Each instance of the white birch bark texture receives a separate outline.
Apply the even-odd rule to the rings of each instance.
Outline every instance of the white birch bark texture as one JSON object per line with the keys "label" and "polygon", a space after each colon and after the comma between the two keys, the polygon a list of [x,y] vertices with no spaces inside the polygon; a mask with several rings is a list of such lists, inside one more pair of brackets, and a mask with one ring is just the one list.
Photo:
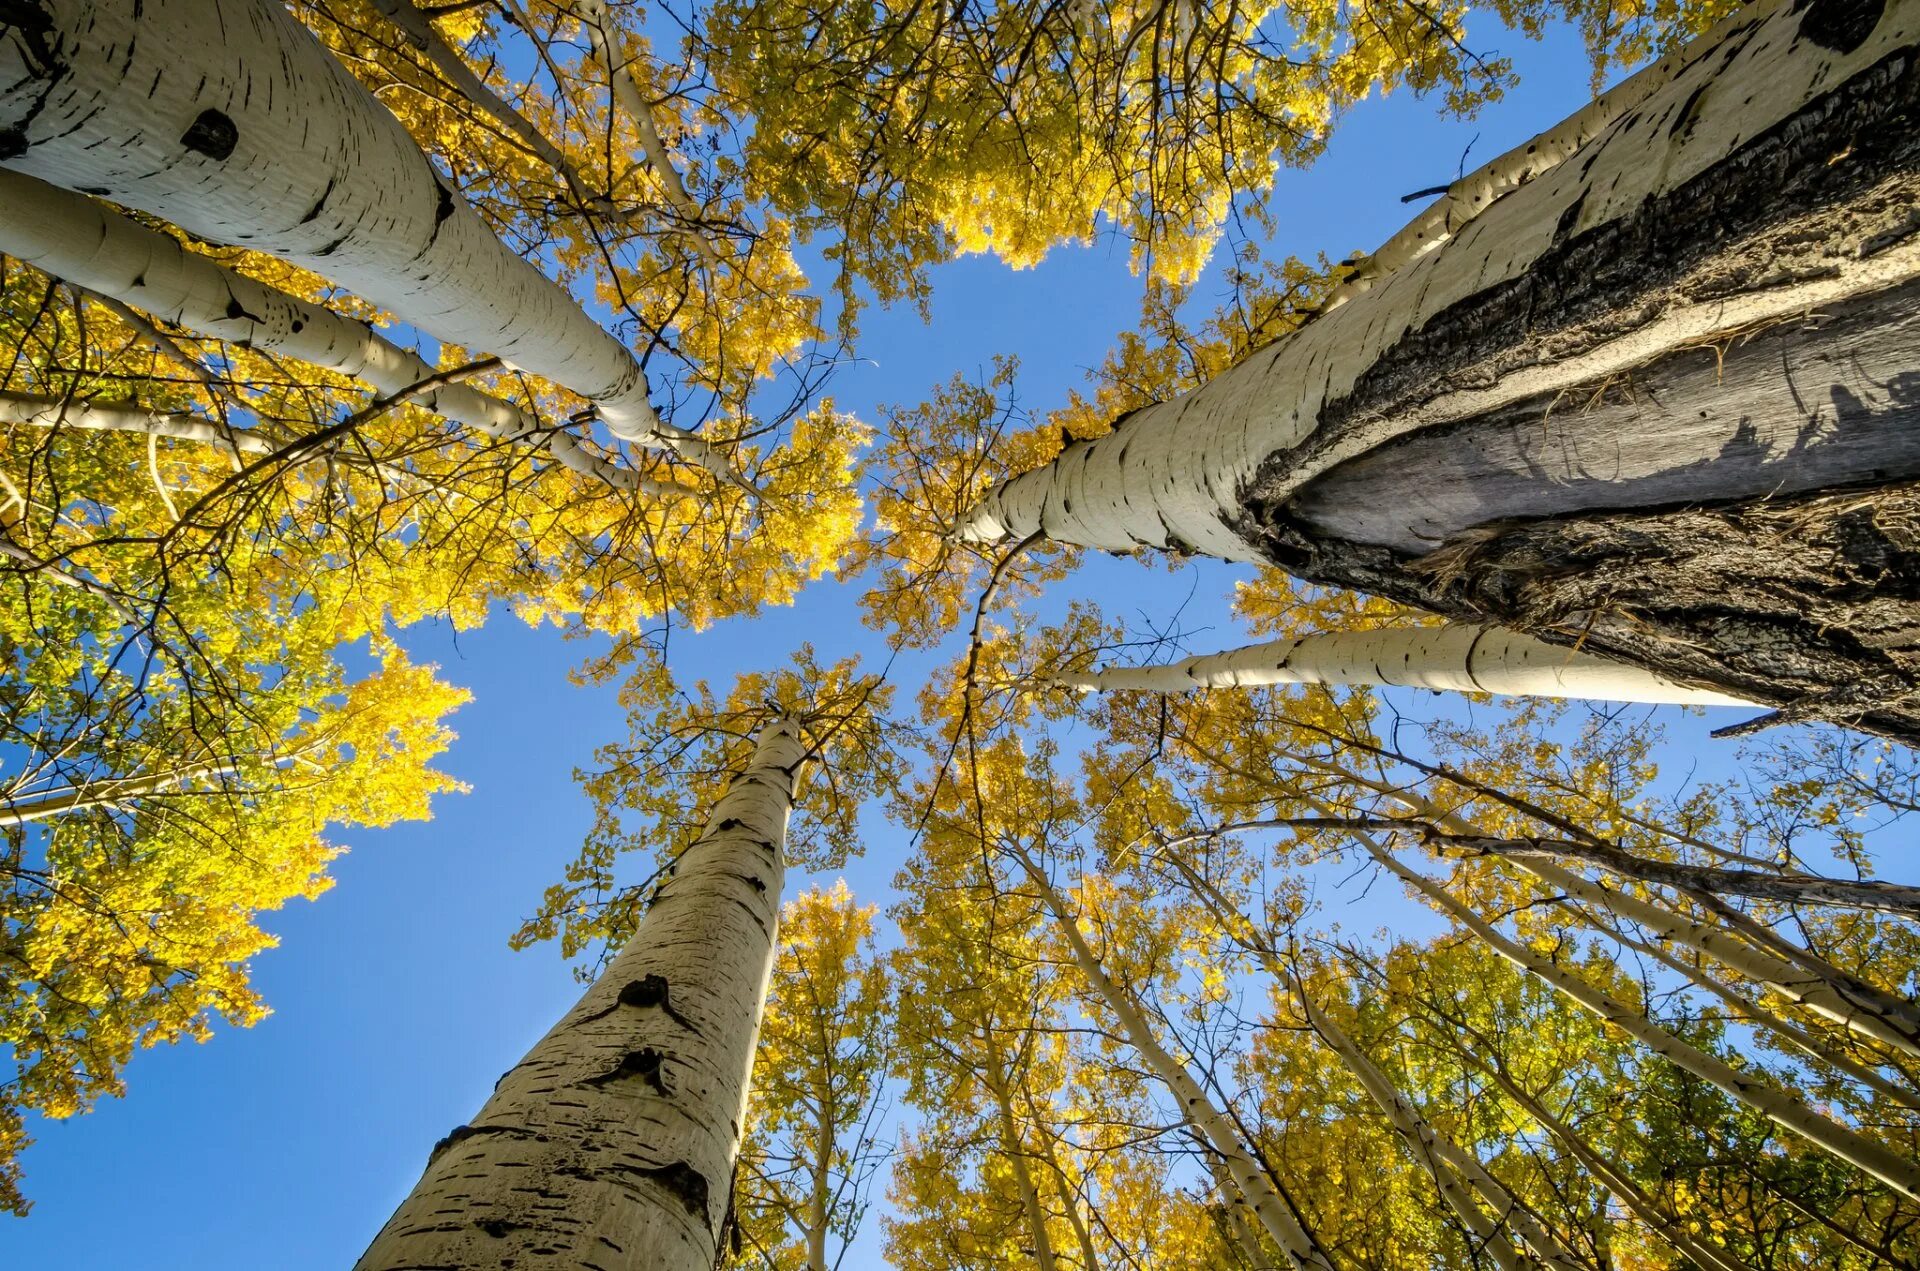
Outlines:
{"label": "white birch bark texture", "polygon": [[0,393],[0,423],[54,429],[135,434],[216,445],[238,453],[261,454],[274,450],[274,443],[265,436],[226,426],[188,411],[159,411],[128,404],[75,401],[26,394]]}
{"label": "white birch bark texture", "polygon": [[712,1271],[727,1213],[756,1043],[774,958],[786,827],[806,753],[792,723],[776,720],[761,731],[751,762],[714,807],[702,837],[682,855],[631,939],[575,1007],[502,1080],[478,1115],[436,1146],[421,1180],[356,1265],[358,1271],[398,1271],[428,1267],[474,1271],[598,1268],[602,1271]]}
{"label": "white birch bark texture", "polygon": [[253,248],[312,270],[442,341],[489,353],[591,400],[616,436],[667,448],[725,480],[734,480],[725,458],[695,435],[661,421],[650,402],[646,377],[635,356],[595,322],[566,291],[508,248],[436,171],[401,124],[303,27],[273,0],[25,0],[0,51],[0,163],[63,188],[95,194],[164,219],[201,238]]}
{"label": "white birch bark texture", "polygon": [[[210,338],[284,354],[307,364],[362,380],[383,396],[399,395],[438,373],[425,359],[381,336],[373,327],[245,276],[89,198],[0,167],[0,250],[64,281]],[[545,429],[528,411],[465,384],[450,383],[412,398],[422,408],[501,440],[545,446],[558,464],[616,487],[662,496],[686,493],[682,486],[645,479],[583,449],[564,429]],[[86,423],[74,410],[63,421],[68,427],[109,427],[97,408]],[[157,434],[206,441],[182,420]],[[272,449],[259,439],[233,433],[240,448]],[[223,443],[228,432],[209,422]]]}
{"label": "white birch bark texture", "polygon": [[1911,1199],[1920,1199],[1920,1165],[1832,1120],[1766,1082],[1747,1075],[1661,1029],[1640,1012],[1570,970],[1505,936],[1432,880],[1400,863],[1391,852],[1363,832],[1353,835],[1379,864],[1447,913],[1501,957],[1538,978],[1661,1057],[1836,1158],[1845,1161]]}
{"label": "white birch bark texture", "polygon": [[[1578,302],[1550,324],[1538,266],[1571,241],[1635,221],[1705,174],[1739,166],[1742,148],[1841,90],[1871,91],[1875,74],[1896,75],[1913,53],[1920,0],[1762,0],[1737,11],[1683,50],[1628,82],[1640,100],[1570,154],[1559,129],[1497,161],[1495,179],[1483,180],[1484,205],[1365,291],[1186,395],[1134,411],[1107,436],[1072,445],[1052,463],[989,491],[957,529],[961,538],[991,542],[1041,533],[1055,541],[1119,551],[1150,546],[1244,561],[1265,560],[1260,527],[1246,515],[1250,496],[1277,512],[1316,476],[1400,438],[1623,376],[1677,350],[1696,349],[1920,278],[1920,239],[1888,208],[1886,222],[1860,223],[1808,247],[1809,258],[1713,279],[1715,258],[1648,298],[1594,297],[1588,308],[1610,309],[1608,321],[1584,321]],[[1523,321],[1495,313],[1486,330],[1458,332],[1441,348],[1435,320],[1468,304],[1531,295]],[[1738,433],[1741,420],[1728,420],[1726,435],[1672,461],[1702,474]],[[1782,476],[1760,469],[1754,497],[1778,492]],[[1442,351],[1465,359],[1442,374],[1427,369]],[[1579,299],[1579,267],[1562,261],[1571,278],[1557,289]],[[1532,171],[1541,153],[1564,158],[1546,170]],[[1401,486],[1416,491],[1422,475],[1408,471]]]}
{"label": "white birch bark texture", "polygon": [[1086,691],[1135,690],[1161,692],[1290,684],[1397,686],[1449,691],[1626,702],[1734,706],[1752,704],[1723,693],[1681,685],[1645,669],[1550,644],[1496,627],[1450,624],[1445,626],[1330,633],[1278,639],[1221,653],[1192,656],[1164,666],[1111,667],[1095,672],[1057,675],[1056,683]]}

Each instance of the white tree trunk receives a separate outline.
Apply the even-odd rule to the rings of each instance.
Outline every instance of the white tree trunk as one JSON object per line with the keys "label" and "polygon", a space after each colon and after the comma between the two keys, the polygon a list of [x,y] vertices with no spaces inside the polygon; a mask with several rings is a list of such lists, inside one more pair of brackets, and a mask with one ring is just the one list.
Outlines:
{"label": "white tree trunk", "polygon": [[601,62],[607,74],[614,103],[633,123],[644,154],[669,205],[686,224],[685,237],[689,238],[710,269],[717,269],[723,260],[707,234],[700,229],[703,209],[690,193],[659,132],[651,104],[644,99],[632,67],[615,52],[611,34],[612,24],[603,0],[578,0],[577,11],[595,56]]}
{"label": "white tree trunk", "polygon": [[1639,941],[1611,924],[1589,915],[1587,919],[1595,928],[1624,947],[1652,958],[1724,1003],[1739,1017],[1769,1030],[1820,1063],[1831,1066],[1888,1101],[1920,1112],[1920,1095],[1893,1082],[1876,1071],[1836,1051],[1808,1031],[1770,1011],[1699,968],[1680,959],[1656,941]]}
{"label": "white tree trunk", "polygon": [[[0,167],[0,250],[60,279],[211,338],[277,352],[318,367],[362,380],[384,395],[397,395],[437,374],[434,366],[364,324],[242,275],[93,200]],[[563,429],[546,430],[529,412],[465,384],[453,382],[414,398],[421,407],[498,439],[544,445],[561,465],[619,487],[664,496],[686,493],[679,485],[648,480],[586,451]],[[68,426],[88,427],[69,412]]]}
{"label": "white tree trunk", "polygon": [[1076,966],[1119,1023],[1128,1040],[1155,1076],[1170,1090],[1183,1115],[1216,1151],[1229,1177],[1252,1207],[1259,1222],[1296,1267],[1313,1271],[1333,1271],[1331,1264],[1241,1144],[1239,1135],[1184,1065],[1161,1045],[1148,1021],[1128,995],[1108,977],[1050,880],[1025,851],[1016,845],[1010,850],[1039,893],[1065,939]]}
{"label": "white tree trunk", "polygon": [[[1744,145],[1915,41],[1915,0],[1887,0],[1884,16],[1859,38],[1836,40],[1821,28],[1842,5],[1763,0],[1728,17],[1673,58],[1640,73],[1621,96],[1639,98],[1634,109],[1614,119],[1571,161],[1529,173],[1527,152],[1566,154],[1585,126],[1560,127],[1490,167],[1531,175],[1502,198],[1487,198],[1464,225],[1443,212],[1434,245],[1408,258],[1364,293],[1180,398],[1138,409],[1102,438],[1070,446],[1055,462],[990,491],[963,522],[958,533],[976,541],[1016,540],[1041,531],[1051,540],[1120,551],[1151,545],[1251,562],[1267,558],[1256,530],[1245,523],[1243,499],[1257,483],[1263,503],[1278,508],[1321,472],[1410,433],[1488,415],[1504,407],[1628,373],[1675,349],[1703,347],[1736,334],[1920,277],[1920,240],[1910,235],[1883,246],[1878,225],[1857,243],[1835,243],[1804,276],[1769,276],[1677,297],[1626,330],[1582,330],[1549,352],[1504,363],[1491,355],[1469,373],[1434,380],[1378,414],[1331,429],[1326,420],[1396,348],[1406,355],[1431,321],[1457,304],[1517,282],[1569,237],[1630,218],[1731,157]],[[1713,457],[1719,444],[1679,458],[1682,467]]]}
{"label": "white tree trunk", "polygon": [[[1780,996],[1861,1035],[1870,1037],[1906,1054],[1920,1057],[1920,1033],[1913,1005],[1869,985],[1842,982],[1833,969],[1809,957],[1800,968],[1728,930],[1697,921],[1623,891],[1606,887],[1542,859],[1516,859],[1512,863],[1552,888],[1598,906],[1641,927],[1656,938],[1683,946],[1718,962]],[[1288,751],[1292,761],[1345,779],[1383,795],[1417,816],[1431,820],[1458,834],[1477,835],[1480,828],[1418,794],[1397,789],[1321,759]]]}
{"label": "white tree trunk", "polygon": [[[1474,1187],[1493,1207],[1497,1222],[1481,1210],[1455,1170],[1466,1154],[1439,1133],[1348,1036],[1316,1007],[1297,976],[1284,976],[1302,1006],[1310,1027],[1335,1051],[1407,1146],[1447,1204],[1483,1250],[1502,1268],[1517,1269],[1523,1265],[1522,1255],[1507,1233],[1513,1219],[1524,1217],[1504,1188],[1483,1186],[1484,1170],[1474,1180]],[[1577,1263],[1552,1262],[1563,1271],[1575,1271]]]}
{"label": "white tree trunk", "polygon": [[762,729],[749,768],[733,779],[698,841],[682,855],[634,934],[583,999],[502,1080],[478,1116],[437,1145],[422,1179],[357,1264],[358,1271],[430,1267],[469,1270],[599,1267],[606,1271],[712,1271],[727,1210],[756,1042],[774,957],[787,821],[806,752],[792,723],[778,720]]}
{"label": "white tree trunk", "polygon": [[157,411],[131,405],[60,399],[17,393],[0,393],[0,422],[14,425],[133,434],[212,444],[238,453],[263,454],[276,448],[273,441],[256,433],[233,428],[186,411]]}
{"label": "white tree trunk", "polygon": [[45,16],[45,24],[0,48],[0,162],[63,188],[97,194],[161,217],[202,238],[245,246],[312,269],[442,341],[489,353],[593,401],[610,428],[624,439],[667,447],[725,480],[735,479],[725,459],[698,437],[658,419],[639,362],[560,287],[507,247],[435,171],[402,125],[301,25],[273,0],[26,0],[26,12]]}
{"label": "white tree trunk", "polygon": [[1517,1103],[1548,1130],[1588,1172],[1595,1182],[1619,1199],[1628,1211],[1644,1223],[1677,1252],[1706,1271],[1754,1271],[1721,1248],[1691,1235],[1683,1224],[1644,1191],[1631,1177],[1616,1169],[1573,1130],[1515,1084],[1502,1068],[1464,1046],[1461,1051],[1464,1059],[1492,1077]]}
{"label": "white tree trunk", "polygon": [[1731,706],[1752,704],[1722,693],[1680,685],[1644,669],[1564,648],[1499,628],[1454,625],[1357,632],[1332,632],[1278,639],[1222,653],[1197,655],[1164,666],[1120,667],[1055,677],[1056,683],[1089,691],[1127,689],[1167,693],[1206,688],[1297,684],[1405,686],[1435,690],[1630,702]]}
{"label": "white tree trunk", "polygon": [[1392,853],[1362,832],[1353,835],[1384,868],[1429,899],[1509,962],[1542,980],[1665,1059],[1840,1160],[1857,1167],[1910,1199],[1920,1200],[1920,1165],[1824,1116],[1768,1084],[1740,1072],[1656,1026],[1642,1014],[1576,974],[1508,938],[1433,881],[1400,863]]}

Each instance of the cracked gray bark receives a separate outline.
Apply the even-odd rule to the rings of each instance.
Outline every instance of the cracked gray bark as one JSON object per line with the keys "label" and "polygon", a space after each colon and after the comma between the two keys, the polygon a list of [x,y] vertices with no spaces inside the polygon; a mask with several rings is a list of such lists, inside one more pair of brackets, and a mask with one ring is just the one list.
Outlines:
{"label": "cracked gray bark", "polygon": [[1109,436],[1071,446],[1057,461],[990,492],[961,531],[974,539],[1047,537],[1115,550],[1150,547],[1274,563],[1300,579],[1377,593],[1461,620],[1494,623],[1804,717],[1842,720],[1909,741],[1920,740],[1920,375],[1920,0],[1761,0],[1645,73],[1653,86],[1555,165],[1541,169],[1524,148],[1498,161],[1530,179],[1487,184],[1494,197],[1351,299],[1186,396],[1132,413]]}
{"label": "cracked gray bark", "polygon": [[698,841],[681,856],[635,933],[580,1002],[502,1080],[479,1114],[435,1145],[423,1177],[356,1265],[357,1271],[589,1268],[593,1271],[712,1271],[727,1213],[757,1036],[774,959],[786,826],[806,752],[792,723],[778,720],[762,729],[750,766],[731,782]]}

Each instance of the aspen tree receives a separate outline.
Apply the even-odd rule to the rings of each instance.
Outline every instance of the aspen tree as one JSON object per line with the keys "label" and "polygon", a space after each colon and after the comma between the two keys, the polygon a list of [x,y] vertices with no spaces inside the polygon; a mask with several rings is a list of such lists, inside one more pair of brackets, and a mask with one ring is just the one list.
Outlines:
{"label": "aspen tree", "polygon": [[[1135,411],[1114,430],[987,494],[959,531],[977,541],[1046,539],[1122,552],[1147,547],[1272,563],[1307,581],[1362,589],[1467,621],[1491,621],[1696,685],[1782,707],[1790,718],[1844,718],[1895,737],[1920,737],[1914,682],[1899,660],[1914,601],[1903,589],[1867,595],[1846,579],[1897,547],[1873,527],[1904,505],[1920,466],[1905,382],[1920,245],[1904,215],[1920,187],[1920,155],[1909,120],[1920,98],[1911,0],[1774,2],[1744,7],[1637,77],[1649,85],[1637,102],[1572,150],[1550,135],[1461,180],[1471,219],[1450,215],[1369,288],[1184,396]],[[1835,420],[1833,448],[1795,443],[1818,420]],[[1822,402],[1799,409],[1790,386],[1816,383]]]}
{"label": "aspen tree", "polygon": [[1024,847],[1014,842],[1006,848],[1039,895],[1057,925],[1076,967],[1118,1022],[1128,1040],[1156,1076],[1168,1086],[1184,1115],[1207,1140],[1268,1234],[1299,1268],[1331,1268],[1331,1264],[1284,1200],[1265,1179],[1249,1157],[1237,1133],[1185,1066],[1162,1046],[1136,1004],[1106,974],[1057,890]]}
{"label": "aspen tree", "polygon": [[[368,324],[348,318],[231,270],[87,198],[0,168],[0,249],[62,280],[125,303],[202,334],[256,349],[278,351],[318,367],[361,378],[383,395],[400,395],[438,374],[424,359],[381,336]],[[459,383],[448,383],[417,397],[421,406],[509,442],[542,440],[557,462],[614,486],[661,496],[684,493],[682,487],[643,478],[583,449],[564,429],[545,429],[522,408]],[[213,425],[149,423],[142,431],[205,441]],[[216,439],[258,451],[267,448],[260,437],[239,438],[228,428]],[[68,426],[106,428],[103,417],[90,423],[67,420]],[[132,431],[132,421],[123,418],[120,427]]]}
{"label": "aspen tree", "polygon": [[1056,676],[1055,683],[1087,691],[1169,691],[1292,684],[1402,686],[1444,691],[1578,698],[1587,700],[1729,706],[1753,704],[1726,694],[1677,684],[1642,669],[1556,646],[1516,633],[1485,627],[1449,625],[1396,630],[1333,632],[1270,641],[1223,653],[1195,655],[1163,666],[1105,668],[1099,671]]}
{"label": "aspen tree", "polygon": [[1859,1168],[1911,1199],[1920,1199],[1920,1166],[1806,1107],[1793,1098],[1748,1077],[1661,1030],[1632,1008],[1575,974],[1510,940],[1435,883],[1404,865],[1364,831],[1352,836],[1387,870],[1434,903],[1505,958],[1567,994],[1571,998],[1670,1061],[1844,1161]]}
{"label": "aspen tree", "polygon": [[9,139],[7,165],[59,187],[89,191],[164,218],[204,238],[243,244],[321,273],[439,339],[490,353],[591,400],[617,436],[668,449],[724,480],[738,480],[724,457],[703,440],[658,418],[639,362],[558,286],[506,247],[436,172],[403,127],[280,5],[264,0],[117,0],[105,5],[46,0],[35,5],[32,37],[0,46],[8,88],[0,97],[0,129]]}
{"label": "aspen tree", "polygon": [[680,859],[632,936],[581,1000],[507,1075],[478,1115],[437,1145],[422,1179],[356,1265],[362,1271],[389,1271],[426,1265],[475,1268],[595,1265],[666,1271],[711,1271],[721,1250],[759,1028],[774,957],[788,818],[809,752],[794,723],[777,718],[761,729],[750,761],[709,814],[705,831]]}

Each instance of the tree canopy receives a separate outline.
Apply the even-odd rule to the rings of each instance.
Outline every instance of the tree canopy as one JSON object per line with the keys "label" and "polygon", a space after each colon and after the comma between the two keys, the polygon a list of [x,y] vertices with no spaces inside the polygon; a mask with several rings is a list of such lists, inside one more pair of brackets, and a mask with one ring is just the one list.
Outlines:
{"label": "tree canopy", "polygon": [[[1707,674],[1717,650],[1640,658],[1605,597],[1516,633],[1491,599],[1472,627],[1451,597],[1495,567],[1465,548],[1282,571],[1311,503],[1279,507],[1270,551],[1231,596],[1242,651],[1124,618],[1126,596],[1085,594],[1088,545],[1148,557],[1234,553],[1184,535],[1178,489],[1094,485],[1134,445],[1193,447],[1166,419],[1332,331],[1365,330],[1416,266],[1482,251],[1464,225],[1654,119],[1676,148],[1739,110],[1703,97],[1740,57],[1774,74],[1794,127],[1721,141],[1734,158],[1877,90],[1900,110],[1913,75],[1895,65],[1911,3],[1323,3],[908,3],[316,0],[29,0],[0,14],[0,723],[1,1207],[27,1212],[33,1128],[124,1092],[134,1051],[262,1018],[249,962],[275,943],[260,915],[324,892],[340,834],[424,817],[463,785],[437,768],[466,691],[407,652],[415,624],[525,620],[584,640],[578,680],[617,697],[629,723],[578,776],[595,825],[510,939],[572,959],[589,995],[429,1162],[428,1209],[456,1194],[458,1171],[523,1167],[514,1119],[583,1054],[617,1062],[582,1082],[672,1093],[699,991],[629,969],[664,942],[680,896],[733,886],[768,947],[750,1097],[680,1162],[640,1170],[727,1266],[828,1271],[860,1241],[909,1268],[1851,1268],[1920,1266],[1920,889],[1879,877],[1919,782],[1898,676],[1820,695],[1835,671]],[[1285,170],[1310,167],[1369,97],[1412,92],[1461,117],[1494,108],[1527,70],[1524,37],[1573,26],[1603,97],[1523,150],[1461,177],[1378,254],[1306,259],[1276,253]],[[927,313],[941,265],[976,254],[1017,270],[1096,238],[1124,246],[1140,316],[1078,392],[1023,401],[1019,351],[864,419],[832,396],[873,325]],[[1913,146],[1825,145],[1834,200],[1869,301],[1905,296]],[[677,676],[672,646],[720,623],[766,620],[812,585],[855,591],[867,632],[810,631],[718,685]],[[1863,518],[1885,551],[1873,631],[1910,619],[1903,497],[1833,476],[1813,512],[1739,506],[1816,555]],[[1663,715],[1562,699],[1750,705],[1736,776],[1689,781]],[[1396,896],[1392,925],[1354,932],[1325,899],[1348,876]],[[1780,336],[1771,317],[1684,345],[1697,361]],[[881,849],[898,870],[886,895],[857,894],[836,874]],[[1566,416],[1634,415],[1631,365]],[[1550,249],[1607,228],[1580,192]],[[1095,495],[1159,528],[1093,533]],[[1903,658],[1908,625],[1847,658]],[[759,982],[743,951],[716,998]],[[1878,204],[1844,184],[1871,157]],[[1866,412],[1902,419],[1904,380]],[[600,1037],[635,1014],[646,1042]]]}

